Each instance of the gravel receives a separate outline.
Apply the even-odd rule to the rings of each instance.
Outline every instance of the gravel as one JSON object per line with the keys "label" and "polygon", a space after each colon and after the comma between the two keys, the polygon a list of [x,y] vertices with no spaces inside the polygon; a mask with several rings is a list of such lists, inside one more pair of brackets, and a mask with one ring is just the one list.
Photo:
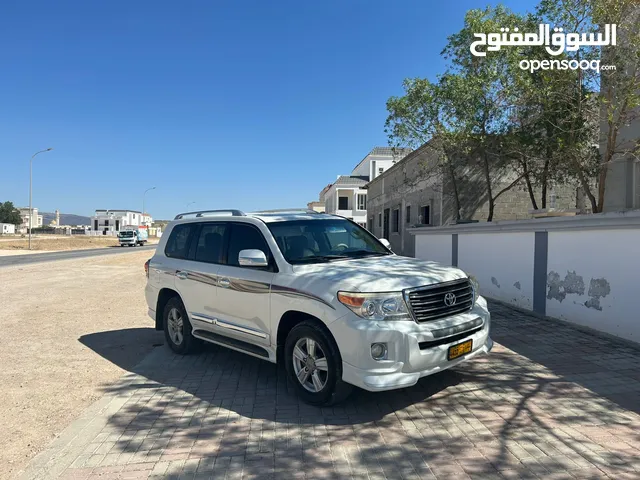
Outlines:
{"label": "gravel", "polygon": [[115,380],[138,363],[152,348],[163,344],[162,333],[154,331],[144,298],[144,261],[150,257],[149,252],[142,252],[3,268],[0,272],[0,327],[4,333],[0,348],[0,448],[0,479],[18,475],[28,462],[89,405],[100,397]]}

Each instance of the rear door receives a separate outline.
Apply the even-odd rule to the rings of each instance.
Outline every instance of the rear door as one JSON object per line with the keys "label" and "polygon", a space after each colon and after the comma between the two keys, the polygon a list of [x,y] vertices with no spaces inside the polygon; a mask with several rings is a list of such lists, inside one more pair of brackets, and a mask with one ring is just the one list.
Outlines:
{"label": "rear door", "polygon": [[213,327],[215,323],[215,305],[217,301],[217,290],[218,272],[220,268],[227,229],[227,224],[223,222],[203,222],[198,224],[198,229],[194,232],[188,257],[176,273],[176,286],[182,297],[194,330],[200,329],[214,331]]}
{"label": "rear door", "polygon": [[[217,297],[213,313],[217,317],[216,332],[247,342],[269,346],[270,338],[270,289],[276,269],[273,257],[262,232],[255,226],[248,223],[230,222],[225,261],[218,271],[218,284]],[[238,258],[240,251],[247,249],[257,249],[263,251],[269,260],[270,267],[248,267],[239,265]]]}

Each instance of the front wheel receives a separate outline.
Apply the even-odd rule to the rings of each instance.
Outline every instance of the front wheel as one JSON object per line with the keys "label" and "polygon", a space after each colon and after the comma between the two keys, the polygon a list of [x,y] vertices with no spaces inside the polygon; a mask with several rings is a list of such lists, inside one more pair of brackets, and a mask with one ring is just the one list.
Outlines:
{"label": "front wheel", "polygon": [[333,405],[345,399],[352,392],[352,386],[342,381],[342,360],[336,343],[324,328],[314,321],[304,321],[293,328],[286,339],[284,352],[287,375],[296,388],[300,397],[307,403],[314,405]]}

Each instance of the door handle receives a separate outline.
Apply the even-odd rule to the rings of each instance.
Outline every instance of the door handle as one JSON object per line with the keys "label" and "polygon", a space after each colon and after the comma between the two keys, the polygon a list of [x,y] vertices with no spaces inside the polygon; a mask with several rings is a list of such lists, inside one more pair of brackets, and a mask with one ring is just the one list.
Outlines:
{"label": "door handle", "polygon": [[176,272],[176,276],[179,280],[180,279],[184,280],[188,278],[188,273],[183,271],[178,271]]}
{"label": "door handle", "polygon": [[223,288],[229,288],[230,284],[230,280],[227,278],[220,278],[217,285]]}

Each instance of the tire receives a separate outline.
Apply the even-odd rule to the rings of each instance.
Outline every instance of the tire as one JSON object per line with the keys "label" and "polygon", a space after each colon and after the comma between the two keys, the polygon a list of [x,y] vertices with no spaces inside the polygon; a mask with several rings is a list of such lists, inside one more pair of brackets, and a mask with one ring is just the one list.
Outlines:
{"label": "tire", "polygon": [[[285,366],[288,378],[295,386],[298,393],[302,400],[311,405],[322,406],[334,405],[346,399],[352,391],[353,387],[342,380],[342,359],[335,341],[323,327],[315,321],[309,320],[300,323],[293,328],[286,338],[284,352]],[[315,352],[315,356],[309,354],[309,339],[316,344],[312,348]],[[298,376],[304,377],[304,385]],[[315,361],[324,361],[315,366]],[[308,358],[302,362],[301,356]],[[301,367],[307,364],[307,370]],[[294,349],[297,353],[294,358]],[[326,366],[326,371],[321,367]],[[312,360],[307,359],[311,356]]]}
{"label": "tire", "polygon": [[197,340],[192,334],[192,327],[188,319],[187,313],[182,301],[179,297],[175,296],[168,301],[163,312],[163,327],[166,341],[170,348],[176,353],[182,355],[186,355],[196,350]]}

